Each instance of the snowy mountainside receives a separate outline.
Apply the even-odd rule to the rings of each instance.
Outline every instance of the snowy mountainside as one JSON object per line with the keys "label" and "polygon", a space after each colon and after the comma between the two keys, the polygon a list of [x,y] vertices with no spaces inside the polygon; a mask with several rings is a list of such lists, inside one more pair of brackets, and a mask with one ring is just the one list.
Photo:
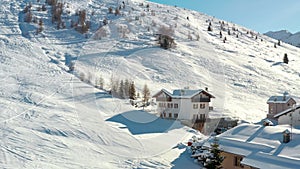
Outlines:
{"label": "snowy mountainside", "polygon": [[[97,77],[102,76],[105,81],[104,88],[109,90],[109,82],[112,77],[119,80],[127,78],[134,81],[139,92],[145,83],[149,85],[152,94],[163,88],[170,90],[183,87],[198,88],[207,87],[217,98],[212,102],[217,114],[231,116],[250,121],[257,121],[266,116],[266,101],[269,96],[287,91],[294,96],[300,96],[298,89],[299,83],[299,49],[284,43],[279,47],[273,48],[275,40],[232,23],[225,23],[222,38],[219,37],[220,21],[215,18],[193,11],[138,0],[124,1],[126,8],[121,10],[121,15],[108,14],[108,8],[122,5],[122,1],[103,0],[99,1],[93,0],[84,1],[78,0],[68,1],[62,18],[66,21],[66,28],[57,29],[51,21],[51,7],[47,5],[47,11],[32,10],[33,15],[43,19],[43,31],[36,35],[37,24],[24,22],[24,7],[31,2],[34,10],[46,1],[26,0],[3,0],[0,4],[0,68],[1,84],[0,88],[1,136],[0,167],[5,168],[170,168],[182,165],[189,165],[191,169],[200,167],[181,155],[185,152],[175,146],[197,133],[175,121],[159,119],[154,115],[146,113],[129,105],[128,101],[118,99],[80,80],[80,75],[84,74],[93,83]],[[71,27],[71,19],[77,20],[76,11],[83,9],[87,11],[87,18],[91,23],[90,30],[84,34],[79,33]],[[176,48],[165,50],[158,47],[155,34],[159,33],[164,25],[176,42]],[[283,53],[287,53],[290,60],[289,64],[282,64]],[[75,69],[73,73],[68,72],[70,62],[75,62]],[[206,31],[210,21],[212,24],[213,32]],[[104,19],[108,20],[108,25],[102,25]],[[226,31],[229,27],[231,31],[231,35]],[[232,27],[239,29],[233,32]],[[223,42],[225,35],[227,40]]]}
{"label": "snowy mountainside", "polygon": [[284,42],[295,46],[300,47],[300,32],[295,33],[293,34],[289,32],[286,30],[283,30],[279,31],[270,31],[264,34],[272,38],[283,41]]}
{"label": "snowy mountainside", "polygon": [[[287,44],[274,49],[273,44],[277,41],[248,29],[231,23],[225,22],[222,27],[222,39],[219,34],[221,20],[193,11],[152,3],[148,12],[147,7],[138,5],[130,16],[125,16],[114,21],[109,27],[111,34],[99,41],[90,40],[85,43],[80,57],[77,61],[77,68],[86,71],[95,72],[87,69],[94,60],[93,68],[108,79],[111,74],[117,77],[127,77],[133,79],[140,88],[146,83],[151,85],[153,93],[162,88],[172,89],[185,87],[196,88],[203,88],[207,86],[212,93],[217,97],[213,103],[217,111],[230,116],[234,116],[251,121],[258,121],[265,116],[267,108],[266,101],[269,96],[287,91],[297,97],[300,92],[296,90],[297,83],[294,79],[299,78],[299,69],[295,66],[299,61],[298,49]],[[175,40],[176,48],[169,50],[164,50],[157,47],[154,34],[160,33],[162,27],[169,28],[171,33]],[[119,32],[113,27],[126,24],[129,31],[125,38],[121,36],[117,37],[113,36]],[[288,65],[282,63],[283,53],[287,53],[291,61]],[[212,24],[213,32],[206,31],[210,21]],[[138,20],[132,20],[133,15],[138,15]],[[228,40],[223,43],[224,36]],[[110,38],[110,44],[106,41]],[[109,46],[104,50],[105,45]],[[230,35],[227,34],[230,29]]]}

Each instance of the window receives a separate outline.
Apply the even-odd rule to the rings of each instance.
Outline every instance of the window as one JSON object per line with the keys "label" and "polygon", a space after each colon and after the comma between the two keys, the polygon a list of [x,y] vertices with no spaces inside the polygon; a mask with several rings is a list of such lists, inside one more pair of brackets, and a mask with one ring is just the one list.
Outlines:
{"label": "window", "polygon": [[169,118],[172,118],[172,113],[169,113]]}
{"label": "window", "polygon": [[168,108],[173,108],[173,103],[169,103],[167,104]]}
{"label": "window", "polygon": [[166,113],[163,113],[163,117],[166,117]]}
{"label": "window", "polygon": [[178,118],[178,114],[176,112],[174,115],[174,118]]}
{"label": "window", "polygon": [[197,119],[197,115],[195,113],[193,116],[193,120],[196,120]]}
{"label": "window", "polygon": [[200,114],[200,120],[204,120],[205,118],[205,114]]}
{"label": "window", "polygon": [[244,167],[241,163],[241,162],[243,158],[244,157],[236,156],[234,158],[234,166],[237,166],[243,168]]}
{"label": "window", "polygon": [[176,102],[174,105],[174,108],[178,109],[176,108],[178,108],[178,104]]}
{"label": "window", "polygon": [[198,104],[193,104],[193,109],[198,109]]}
{"label": "window", "polygon": [[200,108],[203,109],[205,108],[205,104],[200,104]]}
{"label": "window", "polygon": [[159,103],[159,107],[163,107],[163,104],[161,103]]}

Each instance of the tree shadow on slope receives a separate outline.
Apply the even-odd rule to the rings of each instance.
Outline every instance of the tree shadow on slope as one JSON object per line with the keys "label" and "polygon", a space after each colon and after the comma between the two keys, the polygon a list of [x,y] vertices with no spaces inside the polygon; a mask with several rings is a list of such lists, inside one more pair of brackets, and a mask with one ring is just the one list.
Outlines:
{"label": "tree shadow on slope", "polygon": [[119,127],[123,129],[126,128],[134,135],[142,134],[159,133],[165,133],[171,130],[181,128],[182,126],[179,121],[162,119],[152,114],[146,113],[148,112],[135,110],[134,111],[130,111],[119,114],[112,117],[106,120],[106,121],[120,123],[126,126],[127,127]]}
{"label": "tree shadow on slope", "polygon": [[[69,97],[65,99],[71,101],[78,100],[83,103],[86,103],[91,102],[96,100],[101,99],[113,98],[112,95],[111,95],[106,92],[99,92],[95,93],[89,93],[81,95]],[[86,88],[88,88],[87,86]]]}

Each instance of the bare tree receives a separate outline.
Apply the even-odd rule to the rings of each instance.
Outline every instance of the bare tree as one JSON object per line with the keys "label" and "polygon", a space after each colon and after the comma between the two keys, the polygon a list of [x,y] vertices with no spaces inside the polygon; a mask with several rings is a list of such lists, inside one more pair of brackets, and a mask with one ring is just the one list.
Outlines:
{"label": "bare tree", "polygon": [[150,91],[146,83],[143,88],[143,92],[142,90],[143,96],[143,101],[145,105],[147,104],[150,98]]}

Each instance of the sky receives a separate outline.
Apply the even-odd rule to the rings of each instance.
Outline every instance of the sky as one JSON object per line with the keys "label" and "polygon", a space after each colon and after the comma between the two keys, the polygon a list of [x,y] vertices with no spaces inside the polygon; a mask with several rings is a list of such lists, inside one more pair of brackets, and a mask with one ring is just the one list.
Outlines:
{"label": "sky", "polygon": [[175,4],[179,7],[195,10],[215,17],[220,19],[250,28],[261,33],[265,33],[269,31],[273,31],[286,30],[293,33],[300,32],[300,0],[150,0],[150,1],[174,6]]}

